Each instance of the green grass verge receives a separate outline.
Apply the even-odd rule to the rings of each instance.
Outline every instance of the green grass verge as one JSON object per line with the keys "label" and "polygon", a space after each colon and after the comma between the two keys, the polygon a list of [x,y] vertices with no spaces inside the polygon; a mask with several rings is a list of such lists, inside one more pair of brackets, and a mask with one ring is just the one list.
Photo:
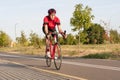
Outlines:
{"label": "green grass verge", "polygon": [[116,56],[111,53],[97,53],[95,54],[91,54],[83,56],[81,57],[84,58],[89,58],[92,59],[90,58],[95,59],[107,59],[114,58]]}

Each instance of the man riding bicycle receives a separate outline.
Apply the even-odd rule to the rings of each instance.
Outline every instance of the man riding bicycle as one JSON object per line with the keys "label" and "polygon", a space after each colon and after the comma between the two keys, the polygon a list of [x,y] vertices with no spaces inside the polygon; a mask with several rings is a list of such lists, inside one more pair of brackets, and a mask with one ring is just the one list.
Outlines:
{"label": "man riding bicycle", "polygon": [[62,30],[60,22],[60,20],[56,15],[56,10],[52,8],[48,10],[48,15],[44,17],[43,22],[43,31],[46,36],[46,42],[47,54],[45,54],[49,57],[51,57],[50,52],[49,44],[49,40],[48,40],[50,36],[49,33],[52,32],[56,32],[56,24],[58,29],[58,30],[61,35],[65,38],[66,38],[66,36]]}

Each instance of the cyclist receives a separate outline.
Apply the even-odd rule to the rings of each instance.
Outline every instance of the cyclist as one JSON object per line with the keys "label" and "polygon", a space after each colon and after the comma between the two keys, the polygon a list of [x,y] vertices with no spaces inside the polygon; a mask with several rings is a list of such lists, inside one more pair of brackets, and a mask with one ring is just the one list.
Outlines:
{"label": "cyclist", "polygon": [[65,39],[66,37],[66,36],[62,30],[60,22],[60,20],[56,15],[56,10],[52,8],[48,10],[48,15],[44,17],[43,22],[43,31],[46,37],[46,42],[47,54],[45,54],[49,57],[51,57],[49,47],[49,40],[48,40],[50,36],[49,33],[50,32],[56,32],[56,25],[57,27],[59,32]]}

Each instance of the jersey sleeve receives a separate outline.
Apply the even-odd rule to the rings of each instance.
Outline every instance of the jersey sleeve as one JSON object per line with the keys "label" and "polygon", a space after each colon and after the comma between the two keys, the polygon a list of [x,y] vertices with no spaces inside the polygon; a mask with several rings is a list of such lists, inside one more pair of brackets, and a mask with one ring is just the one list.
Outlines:
{"label": "jersey sleeve", "polygon": [[56,24],[59,25],[60,25],[60,20],[57,16],[56,18]]}
{"label": "jersey sleeve", "polygon": [[46,17],[44,17],[43,21],[43,25],[49,24],[48,23],[48,18]]}

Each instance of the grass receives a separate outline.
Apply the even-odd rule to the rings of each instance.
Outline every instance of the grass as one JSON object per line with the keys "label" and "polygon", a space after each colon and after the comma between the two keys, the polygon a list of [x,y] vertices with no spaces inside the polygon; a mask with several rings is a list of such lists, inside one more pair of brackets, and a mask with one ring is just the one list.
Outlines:
{"label": "grass", "polygon": [[84,58],[89,58],[92,59],[90,58],[95,59],[108,59],[113,58],[113,54],[109,53],[103,53],[99,54],[101,53],[97,53],[95,54],[91,54],[83,56],[81,57]]}
{"label": "grass", "polygon": [[[63,45],[61,46],[62,50],[62,55],[66,57],[66,56],[69,57],[77,57],[90,58],[105,59],[118,58],[119,60],[120,56],[120,44],[103,44],[99,45],[79,45],[81,46],[77,45]],[[18,46],[20,47],[14,47],[12,48],[8,47],[0,48],[0,51],[5,52],[13,53],[18,54],[23,54],[38,55],[42,55],[42,57],[45,53],[45,46],[41,46],[41,48],[27,47],[22,47]]]}
{"label": "grass", "polygon": [[12,48],[8,47],[3,47],[5,48],[0,48],[0,51],[3,52],[7,52],[17,54],[23,54],[36,55],[43,55],[44,54],[44,50],[45,50],[43,46],[40,50],[40,48],[28,47],[16,47]]}
{"label": "grass", "polygon": [[81,58],[92,59],[107,59],[120,60],[120,55],[117,55],[113,53],[98,53],[94,54],[89,54],[81,57]]}

